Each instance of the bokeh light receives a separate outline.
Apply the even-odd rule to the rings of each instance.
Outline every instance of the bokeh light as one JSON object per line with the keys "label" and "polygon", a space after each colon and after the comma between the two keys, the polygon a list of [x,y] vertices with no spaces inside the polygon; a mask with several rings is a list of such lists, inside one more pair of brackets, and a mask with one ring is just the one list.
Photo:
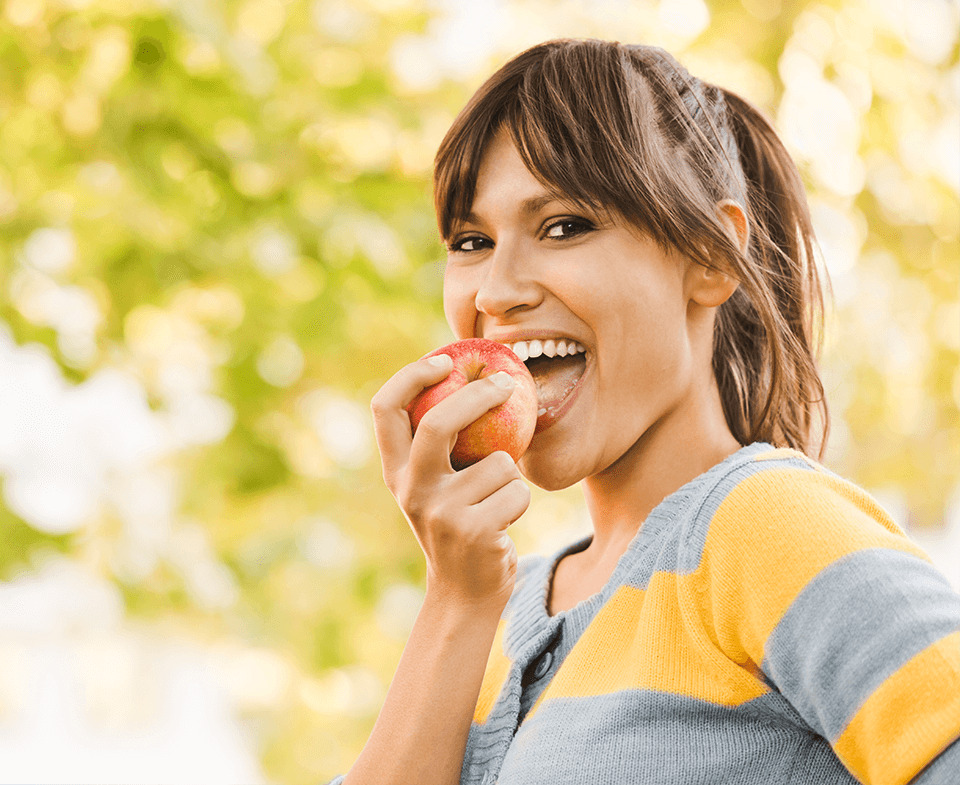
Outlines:
{"label": "bokeh light", "polygon": [[[6,0],[0,14],[0,617],[0,782],[318,783],[348,769],[369,733],[423,596],[423,556],[383,481],[368,406],[373,393],[400,367],[452,338],[441,305],[442,266],[430,191],[432,158],[443,134],[472,91],[506,58],[547,38],[592,36],[665,46],[699,76],[747,96],[772,119],[801,168],[820,245],[817,261],[833,280],[821,368],[834,423],[824,462],[872,492],[960,589],[960,9],[943,0],[560,0],[217,0],[173,3],[150,0]],[[521,553],[553,551],[590,530],[578,491],[534,491],[532,507],[510,531]]]}

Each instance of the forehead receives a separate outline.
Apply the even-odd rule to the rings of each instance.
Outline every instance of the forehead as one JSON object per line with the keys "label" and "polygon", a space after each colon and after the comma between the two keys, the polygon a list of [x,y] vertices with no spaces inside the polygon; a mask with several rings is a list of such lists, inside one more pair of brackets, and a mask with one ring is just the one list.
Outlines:
{"label": "forehead", "polygon": [[511,137],[506,132],[500,131],[489,143],[481,156],[473,202],[475,207],[478,203],[510,197],[524,198],[528,196],[547,195],[547,190],[527,167]]}
{"label": "forehead", "polygon": [[555,186],[543,182],[527,167],[512,138],[506,131],[501,130],[491,140],[482,153],[478,169],[477,182],[470,211],[464,218],[467,223],[481,220],[483,215],[496,213],[499,209],[520,213],[523,218],[534,215],[552,202],[564,202],[575,203],[580,200],[566,196]]}

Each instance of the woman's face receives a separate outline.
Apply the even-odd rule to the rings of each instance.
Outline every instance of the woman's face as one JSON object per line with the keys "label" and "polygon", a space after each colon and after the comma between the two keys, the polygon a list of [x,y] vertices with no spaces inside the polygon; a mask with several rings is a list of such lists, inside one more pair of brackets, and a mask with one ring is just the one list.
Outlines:
{"label": "woman's face", "polygon": [[[542,414],[532,444],[518,464],[526,477],[537,485],[555,491],[608,468],[629,451],[641,448],[643,436],[655,429],[677,430],[690,411],[689,393],[697,375],[709,370],[709,351],[692,346],[685,278],[692,261],[663,251],[620,219],[601,216],[551,198],[544,187],[527,169],[508,135],[502,131],[490,144],[482,160],[472,211],[466,222],[455,227],[449,243],[444,283],[444,309],[457,338],[483,337],[514,345],[519,341],[562,339],[569,355],[574,341],[584,347],[585,353],[527,362],[537,381]],[[536,352],[536,344],[520,346]]]}

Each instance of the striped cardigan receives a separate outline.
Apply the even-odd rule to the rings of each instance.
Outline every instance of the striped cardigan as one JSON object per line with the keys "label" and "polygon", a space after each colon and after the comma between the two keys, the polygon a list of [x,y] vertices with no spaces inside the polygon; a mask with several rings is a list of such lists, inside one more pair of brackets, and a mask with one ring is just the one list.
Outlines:
{"label": "striped cardigan", "polygon": [[565,555],[586,548],[589,537],[552,555],[521,558],[515,592],[505,609],[490,654],[462,765],[461,785],[715,785],[845,785],[849,783],[960,785],[960,596],[868,494],[798,452],[757,442],[740,450],[665,499],[647,518],[602,590],[570,609],[548,616],[547,594],[554,565]]}

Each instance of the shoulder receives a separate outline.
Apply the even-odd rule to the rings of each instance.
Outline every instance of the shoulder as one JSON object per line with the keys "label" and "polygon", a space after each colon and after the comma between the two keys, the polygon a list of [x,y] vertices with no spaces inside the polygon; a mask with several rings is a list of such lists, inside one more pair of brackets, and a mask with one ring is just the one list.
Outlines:
{"label": "shoulder", "polygon": [[[838,597],[848,598],[844,607],[859,607],[864,614],[880,615],[884,610],[875,600],[884,596],[891,602],[908,591],[923,599],[942,594],[953,602],[945,579],[935,570],[927,554],[911,541],[869,493],[793,449],[759,451],[716,481],[706,495],[682,558],[692,579],[692,599],[703,612],[703,621],[722,649],[737,662],[747,658],[761,664],[768,637],[790,611],[792,619],[802,612],[815,621],[835,605]],[[797,627],[806,631],[817,626],[812,622]]]}
{"label": "shoulder", "polygon": [[955,737],[960,719],[960,703],[956,699],[960,667],[960,596],[868,492],[798,452],[780,449],[757,453],[714,485],[702,510],[707,526],[700,561],[688,597],[692,615],[699,618],[708,637],[726,657],[737,663],[753,663],[784,696],[810,727],[829,740],[845,765],[865,782],[887,782],[896,770],[902,783]]}
{"label": "shoulder", "polygon": [[753,644],[760,644],[794,600],[811,585],[833,586],[834,596],[842,596],[855,583],[871,582],[876,577],[914,572],[924,577],[934,569],[927,554],[911,541],[869,493],[796,450],[768,448],[756,450],[712,480],[684,534],[680,557],[681,571],[691,576],[694,592],[716,608],[726,608],[726,616],[755,627]]}
{"label": "shoulder", "polygon": [[819,552],[823,558],[835,558],[850,550],[877,547],[905,550],[925,558],[923,551],[909,540],[902,529],[867,491],[795,449],[771,448],[758,450],[713,482],[707,492],[698,513],[695,526],[704,538],[703,548],[752,553],[758,558],[766,554],[773,558],[781,558],[785,555],[808,558]]}

